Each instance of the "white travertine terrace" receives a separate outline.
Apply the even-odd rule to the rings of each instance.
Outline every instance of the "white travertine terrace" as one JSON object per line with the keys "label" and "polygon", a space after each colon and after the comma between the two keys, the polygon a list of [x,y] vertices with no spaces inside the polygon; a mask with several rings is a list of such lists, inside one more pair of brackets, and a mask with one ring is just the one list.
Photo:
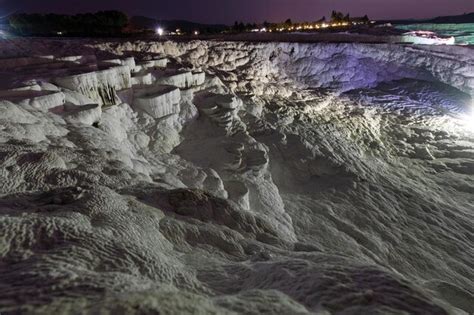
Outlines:
{"label": "white travertine terrace", "polygon": [[131,75],[129,66],[118,66],[107,69],[88,73],[83,73],[75,75],[57,78],[54,81],[58,86],[78,92],[88,97],[102,105],[111,105],[116,104],[117,100],[116,91],[129,88],[131,87]]}
{"label": "white travertine terrace", "polygon": [[160,59],[146,60],[142,62],[135,66],[134,71],[137,72],[149,69],[163,68],[167,68],[166,67],[168,63],[168,59],[166,58],[162,58]]}
{"label": "white travertine terrace", "polygon": [[189,71],[178,71],[172,73],[164,72],[157,74],[156,82],[160,84],[168,85],[172,85],[176,86],[180,88],[189,88],[195,86],[204,84],[205,78],[205,73],[199,72],[194,73]]}
{"label": "white travertine terrace", "polygon": [[132,85],[149,85],[153,84],[154,80],[154,78],[152,74],[151,73],[148,73],[144,74],[134,74],[131,79]]}
{"label": "white travertine terrace", "polygon": [[78,123],[88,125],[92,125],[100,121],[101,116],[102,112],[100,106],[97,104],[82,105],[80,106],[69,104],[64,105],[64,117],[67,122],[74,123]]}
{"label": "white travertine terrace", "polygon": [[162,85],[154,85],[154,86],[142,88],[138,88],[134,90],[134,95],[133,108],[138,111],[140,110],[145,112],[154,118],[160,118],[172,114],[178,114],[180,110],[179,104],[181,99],[180,91],[178,87]]}
{"label": "white travertine terrace", "polygon": [[27,105],[37,109],[46,111],[52,108],[62,105],[65,101],[65,96],[63,92],[57,91],[42,91],[40,87],[38,85],[34,86],[26,86],[26,87],[0,91],[0,98],[6,100],[12,101],[17,103],[20,105]]}
{"label": "white travertine terrace", "polygon": [[65,314],[329,314],[473,314],[474,278],[472,240],[474,221],[474,129],[468,119],[474,93],[474,57],[472,48],[358,43],[263,43],[200,41],[183,42],[21,39],[0,42],[0,300],[0,313]]}

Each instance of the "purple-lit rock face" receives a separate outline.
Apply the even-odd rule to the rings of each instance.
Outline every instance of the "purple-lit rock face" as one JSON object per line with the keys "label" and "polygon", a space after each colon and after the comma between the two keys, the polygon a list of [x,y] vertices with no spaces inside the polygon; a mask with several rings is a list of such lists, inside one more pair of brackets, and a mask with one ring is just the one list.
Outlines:
{"label": "purple-lit rock face", "polygon": [[0,313],[55,314],[146,314],[470,314],[474,313],[472,250],[474,187],[474,119],[470,120],[474,91],[474,55],[471,48],[361,44],[290,43],[108,41],[64,40],[14,39],[0,44],[0,153]]}

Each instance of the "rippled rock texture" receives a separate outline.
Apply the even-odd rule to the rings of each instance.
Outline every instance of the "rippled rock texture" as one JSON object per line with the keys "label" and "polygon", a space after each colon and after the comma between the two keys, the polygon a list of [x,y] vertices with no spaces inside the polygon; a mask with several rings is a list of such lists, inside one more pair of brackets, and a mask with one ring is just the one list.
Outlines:
{"label": "rippled rock texture", "polygon": [[468,119],[474,93],[474,55],[471,48],[354,44],[305,44],[289,43],[108,41],[16,39],[0,43],[0,176],[0,312],[38,314],[357,314],[472,314],[474,310],[474,248],[474,122]]}

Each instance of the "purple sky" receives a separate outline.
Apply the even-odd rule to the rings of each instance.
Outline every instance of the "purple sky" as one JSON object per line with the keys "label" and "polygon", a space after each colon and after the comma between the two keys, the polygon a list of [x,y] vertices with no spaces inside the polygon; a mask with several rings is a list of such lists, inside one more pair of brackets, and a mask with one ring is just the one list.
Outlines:
{"label": "purple sky", "polygon": [[372,18],[378,19],[395,18],[423,18],[444,15],[460,14],[466,12],[474,12],[474,0],[0,0],[0,17],[13,11],[26,12],[47,12],[72,13],[110,9],[122,10],[130,15],[144,15],[164,19],[185,19],[199,22],[231,24],[236,20],[261,22],[265,20],[272,21],[280,21],[291,17],[294,21],[315,20],[324,15],[329,17],[331,10],[348,12],[353,16],[367,14]]}

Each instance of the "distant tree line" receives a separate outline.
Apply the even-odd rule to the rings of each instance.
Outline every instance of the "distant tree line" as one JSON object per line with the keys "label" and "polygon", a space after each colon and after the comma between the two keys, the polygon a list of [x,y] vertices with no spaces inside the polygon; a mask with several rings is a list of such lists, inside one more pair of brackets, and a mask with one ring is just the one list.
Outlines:
{"label": "distant tree line", "polygon": [[71,15],[47,14],[16,14],[10,17],[9,22],[11,29],[19,35],[38,36],[60,35],[69,36],[115,36],[121,34],[128,23],[128,16],[119,11],[101,11],[96,13],[90,13]]}
{"label": "distant tree line", "polygon": [[351,22],[355,20],[360,22],[364,22],[367,23],[370,21],[367,15],[362,16],[364,17],[352,18],[350,17],[349,13],[345,14],[345,15],[341,12],[336,11],[332,11],[331,16],[331,21],[336,23],[345,22]]}

